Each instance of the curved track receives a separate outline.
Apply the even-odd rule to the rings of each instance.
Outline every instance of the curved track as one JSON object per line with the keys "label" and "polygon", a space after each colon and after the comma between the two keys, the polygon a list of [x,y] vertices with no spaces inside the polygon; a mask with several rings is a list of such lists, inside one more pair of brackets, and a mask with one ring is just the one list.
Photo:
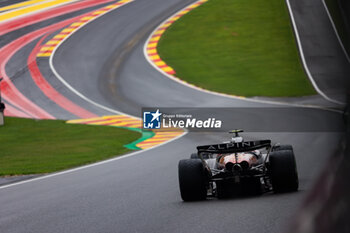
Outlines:
{"label": "curved track", "polygon": [[[177,164],[179,159],[188,157],[196,145],[222,141],[227,135],[222,133],[210,134],[189,133],[185,136],[168,144],[121,159],[50,177],[0,189],[0,232],[208,232],[279,232],[285,227],[328,157],[338,149],[339,133],[246,133],[247,138],[270,137],[273,141],[294,144],[301,184],[299,193],[278,195],[268,194],[258,197],[223,200],[209,200],[204,202],[184,203],[180,199],[177,177]],[[52,63],[55,70],[76,90],[93,101],[112,109],[138,116],[142,106],[179,107],[266,107],[270,105],[239,100],[207,94],[182,85],[166,78],[152,67],[143,56],[143,45],[148,35],[163,20],[192,1],[188,0],[137,0],[105,15],[88,24],[72,35],[56,51]],[[45,96],[32,81],[26,69],[13,81],[18,90],[40,107],[57,118],[68,119],[74,117],[72,113],[59,107]],[[49,60],[45,58],[38,58],[38,66],[48,82],[65,97],[95,115],[111,114],[112,113],[82,99],[61,83],[49,68]],[[17,52],[5,68],[12,78],[18,71],[18,67],[26,67],[28,57],[38,40],[38,38]],[[319,121],[321,124],[331,118],[335,121],[341,121],[341,115],[318,109],[313,109],[311,115],[299,116],[301,122]],[[267,125],[276,123],[268,120],[275,117],[267,115],[262,115]],[[281,115],[277,118],[286,123],[293,116]]]}

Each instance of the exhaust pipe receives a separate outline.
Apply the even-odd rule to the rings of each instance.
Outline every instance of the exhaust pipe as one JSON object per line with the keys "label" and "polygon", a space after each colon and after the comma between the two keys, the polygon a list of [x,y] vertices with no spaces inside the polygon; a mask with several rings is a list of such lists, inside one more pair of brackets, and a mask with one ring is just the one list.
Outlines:
{"label": "exhaust pipe", "polygon": [[250,164],[246,161],[242,161],[240,164],[240,165],[243,171],[244,170],[248,170],[250,166]]}
{"label": "exhaust pipe", "polygon": [[240,164],[236,163],[235,164],[231,162],[227,162],[225,166],[226,170],[234,172],[234,173],[242,171],[242,168]]}
{"label": "exhaust pipe", "polygon": [[234,172],[238,172],[242,171],[242,168],[240,164],[234,164],[232,168],[233,173]]}
{"label": "exhaust pipe", "polygon": [[233,165],[235,165],[231,162],[229,162],[225,164],[225,167],[227,171],[232,171]]}

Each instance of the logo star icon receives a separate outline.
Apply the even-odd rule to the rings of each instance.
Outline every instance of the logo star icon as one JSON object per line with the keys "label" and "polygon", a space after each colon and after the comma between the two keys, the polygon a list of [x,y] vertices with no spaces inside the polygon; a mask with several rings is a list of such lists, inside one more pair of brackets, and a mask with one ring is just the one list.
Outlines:
{"label": "logo star icon", "polygon": [[156,109],[158,110],[154,113],[151,113],[151,114],[153,117],[151,121],[152,122],[155,120],[159,121],[159,116],[163,115],[161,114],[163,113],[159,113],[159,109]]}

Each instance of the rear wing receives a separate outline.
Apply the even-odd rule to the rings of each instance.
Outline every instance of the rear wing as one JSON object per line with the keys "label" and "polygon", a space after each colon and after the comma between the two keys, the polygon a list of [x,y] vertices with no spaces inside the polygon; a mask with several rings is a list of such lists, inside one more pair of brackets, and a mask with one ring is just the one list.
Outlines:
{"label": "rear wing", "polygon": [[216,153],[220,154],[223,153],[234,153],[252,151],[258,149],[265,148],[269,149],[271,146],[271,140],[262,140],[258,141],[249,141],[237,143],[228,143],[209,145],[199,146],[197,147],[198,153],[199,155],[201,152]]}

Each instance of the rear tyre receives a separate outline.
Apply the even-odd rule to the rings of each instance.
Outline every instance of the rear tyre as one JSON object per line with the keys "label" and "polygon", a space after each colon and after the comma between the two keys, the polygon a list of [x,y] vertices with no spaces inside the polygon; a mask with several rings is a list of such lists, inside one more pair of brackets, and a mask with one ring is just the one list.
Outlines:
{"label": "rear tyre", "polygon": [[297,170],[295,158],[293,150],[279,150],[270,153],[269,162],[271,180],[273,189],[275,193],[284,192],[288,192],[297,191],[299,183]]}
{"label": "rear tyre", "polygon": [[185,159],[180,161],[178,167],[179,183],[181,196],[184,201],[195,201],[202,200],[206,199],[207,193],[208,180],[208,176],[205,171],[205,169],[200,159]]}
{"label": "rear tyre", "polygon": [[199,159],[199,157],[197,153],[192,153],[190,157],[192,159]]}
{"label": "rear tyre", "polygon": [[[197,153],[192,153],[190,157],[192,159],[199,159],[199,157]],[[205,159],[209,159],[209,154],[207,153],[202,153],[202,158]]]}
{"label": "rear tyre", "polygon": [[293,151],[293,147],[290,145],[276,145],[278,146],[274,146],[272,150],[273,151],[289,150]]}

